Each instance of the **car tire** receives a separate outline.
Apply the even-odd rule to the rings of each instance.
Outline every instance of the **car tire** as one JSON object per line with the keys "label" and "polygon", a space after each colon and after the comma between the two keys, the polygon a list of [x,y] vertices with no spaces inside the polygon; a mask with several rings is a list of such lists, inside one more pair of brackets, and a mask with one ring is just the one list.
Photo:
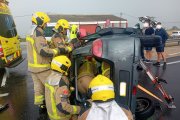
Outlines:
{"label": "car tire", "polygon": [[150,99],[142,97],[138,97],[136,101],[137,105],[135,112],[136,118],[138,120],[145,120],[153,115],[155,111],[155,108],[153,103]]}

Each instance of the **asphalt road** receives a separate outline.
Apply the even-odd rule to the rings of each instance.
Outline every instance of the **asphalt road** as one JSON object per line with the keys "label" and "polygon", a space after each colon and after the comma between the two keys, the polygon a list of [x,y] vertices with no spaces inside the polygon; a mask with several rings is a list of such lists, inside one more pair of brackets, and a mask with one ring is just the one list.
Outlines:
{"label": "asphalt road", "polygon": [[[39,115],[38,109],[33,103],[34,98],[33,93],[33,83],[30,75],[27,70],[27,60],[24,61],[24,62],[15,68],[9,69],[10,76],[7,80],[6,82],[6,86],[0,88],[0,93],[9,93],[9,96],[4,97],[0,98],[0,104],[3,104],[8,103],[10,107],[6,110],[0,113],[0,120],[35,120],[39,119],[40,120],[43,115]],[[168,83],[167,85],[164,85],[165,89],[175,98],[176,107],[178,108],[172,110],[165,108],[162,104],[161,106],[162,110],[158,109],[157,111],[156,109],[155,117],[150,118],[150,120],[179,120],[180,110],[180,86],[180,61],[179,63],[175,63],[173,64],[167,65],[167,69],[163,72],[162,68],[157,69],[157,68],[150,66],[154,72],[155,73],[161,75],[161,77],[166,79]],[[168,62],[172,62],[180,60],[180,57],[173,57],[175,58],[170,58],[169,57]],[[21,46],[23,47],[23,56],[26,57],[26,51],[25,46]],[[3,71],[1,71],[0,74],[0,83],[2,82],[1,79],[2,79]],[[143,76],[141,76],[142,82],[144,81]],[[154,94],[157,90],[152,88],[154,92]],[[152,84],[147,82],[145,85],[150,84]],[[156,95],[159,95],[158,91]],[[156,100],[153,101],[157,102]]]}

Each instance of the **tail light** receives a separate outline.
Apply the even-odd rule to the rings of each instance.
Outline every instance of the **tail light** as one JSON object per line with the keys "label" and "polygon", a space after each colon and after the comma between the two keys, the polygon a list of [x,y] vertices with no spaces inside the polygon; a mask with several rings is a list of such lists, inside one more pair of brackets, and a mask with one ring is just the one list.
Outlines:
{"label": "tail light", "polygon": [[4,57],[3,49],[0,41],[0,57]]}
{"label": "tail light", "polygon": [[137,93],[137,87],[135,86],[133,86],[132,93],[132,95],[136,95]]}
{"label": "tail light", "polygon": [[101,39],[98,39],[94,41],[92,45],[92,51],[93,55],[97,56],[98,57],[102,57],[103,48],[103,44]]}

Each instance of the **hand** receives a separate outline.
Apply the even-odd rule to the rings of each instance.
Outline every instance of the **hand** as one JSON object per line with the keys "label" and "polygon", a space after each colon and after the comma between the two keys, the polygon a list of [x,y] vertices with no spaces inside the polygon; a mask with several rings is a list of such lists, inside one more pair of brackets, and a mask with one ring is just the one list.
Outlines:
{"label": "hand", "polygon": [[91,103],[89,101],[85,101],[82,103],[81,104],[82,109],[89,109],[91,107]]}
{"label": "hand", "polygon": [[68,46],[67,45],[66,49],[68,52],[68,53],[72,51],[72,48]]}
{"label": "hand", "polygon": [[89,109],[90,109],[91,105],[89,101],[85,101],[83,102],[82,102],[80,106],[81,108],[79,115],[81,116],[83,113]]}

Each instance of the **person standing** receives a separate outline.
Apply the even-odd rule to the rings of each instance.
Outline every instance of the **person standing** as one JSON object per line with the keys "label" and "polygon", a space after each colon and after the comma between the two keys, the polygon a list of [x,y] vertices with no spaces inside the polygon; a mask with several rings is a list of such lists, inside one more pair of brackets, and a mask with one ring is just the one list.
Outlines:
{"label": "person standing", "polygon": [[69,23],[68,21],[64,19],[59,19],[61,20],[58,20],[54,28],[53,29],[54,33],[51,39],[51,48],[59,48],[57,47],[64,49],[64,48],[69,50],[69,52],[73,50],[72,49],[70,46],[67,46],[65,45],[67,37],[67,31],[70,27]]}
{"label": "person standing", "polygon": [[[150,26],[150,22],[149,21],[145,21],[144,25],[143,25],[145,29],[144,34],[147,35],[153,35],[154,34],[154,30],[153,27]],[[151,61],[152,55],[152,47],[145,47],[146,53],[146,58],[145,62],[148,63],[152,62]]]}
{"label": "person standing", "polygon": [[162,45],[156,47],[157,57],[157,62],[152,65],[159,66],[160,66],[161,56],[162,58],[164,63],[163,64],[163,68],[166,68],[166,58],[164,50],[165,45],[167,38],[168,40],[168,35],[166,31],[162,28],[162,26],[161,22],[158,22],[156,26],[155,35],[157,35],[161,37],[162,39]]}
{"label": "person standing", "polygon": [[44,82],[46,78],[50,73],[50,63],[53,57],[55,57],[55,56],[63,53],[64,52],[68,52],[68,50],[64,48],[65,49],[58,48],[50,49],[45,38],[44,34],[44,30],[50,20],[49,16],[46,13],[42,12],[35,12],[32,17],[32,24],[33,24],[37,27],[35,27],[30,35],[26,37],[27,45],[27,52],[28,66],[28,70],[31,74],[33,80],[34,86],[34,104],[39,106],[39,112],[42,112],[46,110],[45,103],[45,98],[44,94],[45,91]]}

